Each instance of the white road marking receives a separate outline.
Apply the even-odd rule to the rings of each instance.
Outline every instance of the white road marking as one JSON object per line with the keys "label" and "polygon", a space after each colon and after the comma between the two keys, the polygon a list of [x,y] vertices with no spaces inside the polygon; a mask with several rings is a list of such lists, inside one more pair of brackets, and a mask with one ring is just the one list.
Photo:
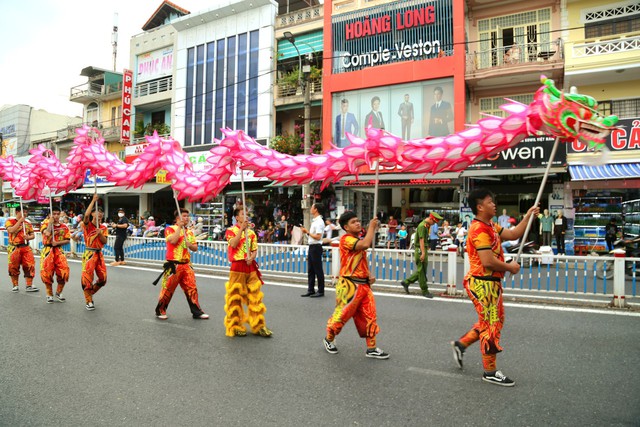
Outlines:
{"label": "white road marking", "polygon": [[[603,314],[621,316],[640,317],[640,312],[636,312],[610,309],[612,310],[584,307],[567,307],[551,305],[539,305],[527,303],[519,303],[505,302],[503,306],[518,308],[527,308],[540,310],[553,311],[576,312],[594,314]],[[380,293],[374,291],[374,295],[378,298],[388,297],[393,298],[401,298],[418,299],[428,302],[429,300],[420,295]],[[266,281],[264,285],[303,289],[307,289],[307,284],[295,284]],[[471,300],[435,296],[431,301],[455,303],[471,304]],[[196,277],[212,279],[227,280],[228,275],[220,275],[196,273]],[[135,269],[133,270],[147,271],[159,273],[160,268],[153,268],[134,266],[121,266],[118,268]],[[331,292],[335,292],[334,288],[326,288],[325,291]],[[604,301],[596,301],[600,304]]]}

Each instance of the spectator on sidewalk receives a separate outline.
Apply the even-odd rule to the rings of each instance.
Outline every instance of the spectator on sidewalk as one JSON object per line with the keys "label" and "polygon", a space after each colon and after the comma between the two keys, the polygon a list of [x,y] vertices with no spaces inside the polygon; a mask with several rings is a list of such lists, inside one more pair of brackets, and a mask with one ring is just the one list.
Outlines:
{"label": "spectator on sidewalk", "polygon": [[[303,297],[324,297],[324,273],[322,263],[322,255],[323,251],[322,244],[322,238],[324,230],[324,223],[320,212],[324,207],[319,203],[314,203],[311,207],[310,211],[313,219],[309,229],[301,227],[302,232],[308,235],[308,239],[309,247],[308,252],[309,256],[308,269],[308,288],[307,293],[300,295]],[[314,292],[316,276],[318,283],[318,291]]]}

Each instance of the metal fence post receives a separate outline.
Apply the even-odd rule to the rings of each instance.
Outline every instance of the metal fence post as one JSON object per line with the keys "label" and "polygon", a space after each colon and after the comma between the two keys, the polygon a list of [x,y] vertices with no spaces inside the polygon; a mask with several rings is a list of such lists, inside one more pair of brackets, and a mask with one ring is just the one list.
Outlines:
{"label": "metal fence post", "polygon": [[331,242],[331,279],[333,284],[337,283],[338,278],[340,269],[340,257],[339,242]]}
{"label": "metal fence post", "polygon": [[457,269],[457,258],[458,250],[457,246],[453,245],[449,245],[447,250],[448,252],[448,260],[447,258],[448,268],[447,289],[446,291],[447,295],[456,295]]}
{"label": "metal fence post", "polygon": [[613,291],[614,295],[610,306],[623,308],[626,307],[625,294],[625,263],[626,251],[622,249],[617,249],[613,251],[614,255],[614,278]]}

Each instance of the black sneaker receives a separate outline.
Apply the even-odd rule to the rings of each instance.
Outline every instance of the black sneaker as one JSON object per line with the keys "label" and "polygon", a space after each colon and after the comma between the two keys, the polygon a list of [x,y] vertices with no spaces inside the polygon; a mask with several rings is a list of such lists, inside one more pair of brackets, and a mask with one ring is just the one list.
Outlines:
{"label": "black sneaker", "polygon": [[463,369],[463,356],[465,351],[465,347],[464,347],[457,341],[452,341],[451,344],[453,351],[453,356],[454,360],[457,364],[460,369]]}
{"label": "black sneaker", "polygon": [[334,343],[335,342],[329,341],[325,338],[327,337],[323,338],[323,341],[326,351],[331,354],[337,354],[338,352],[338,350]]}
{"label": "black sneaker", "polygon": [[487,382],[498,385],[507,387],[511,387],[515,385],[515,381],[514,381],[507,377],[499,370],[492,374],[484,373],[482,379]]}
{"label": "black sneaker", "polygon": [[424,297],[429,299],[433,299],[434,295],[428,291],[424,293],[423,294]]}
{"label": "black sneaker", "polygon": [[404,280],[400,282],[400,283],[404,289],[407,294],[409,294],[409,283],[408,283]]}
{"label": "black sneaker", "polygon": [[384,352],[383,350],[379,348],[374,348],[376,349],[367,349],[366,353],[366,357],[374,358],[379,359],[387,359],[391,356],[389,354]]}

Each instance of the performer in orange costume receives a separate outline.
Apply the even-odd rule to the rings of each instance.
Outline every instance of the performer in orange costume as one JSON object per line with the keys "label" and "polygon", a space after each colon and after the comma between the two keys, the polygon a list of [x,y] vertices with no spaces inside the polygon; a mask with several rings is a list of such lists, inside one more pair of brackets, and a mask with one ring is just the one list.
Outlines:
{"label": "performer in orange costume", "polygon": [[[266,327],[264,314],[266,310],[261,289],[263,282],[255,259],[257,254],[257,236],[250,227],[242,208],[238,208],[233,212],[236,219],[236,225],[228,229],[226,233],[226,238],[228,242],[228,254],[231,265],[229,280],[225,285],[226,290],[225,301],[225,317],[224,322],[227,336],[236,336],[243,337],[247,335],[244,323],[248,322],[253,334],[268,338],[272,336],[272,331]],[[249,250],[247,254],[247,236],[249,240]],[[247,306],[247,315],[244,311],[243,304]]]}
{"label": "performer in orange costume", "polygon": [[503,386],[514,386],[515,382],[496,369],[496,355],[503,350],[499,343],[504,320],[504,312],[501,280],[506,270],[517,275],[521,266],[516,262],[505,263],[501,240],[516,240],[523,236],[530,217],[539,213],[539,207],[531,207],[519,225],[508,230],[491,221],[496,214],[496,207],[493,194],[486,189],[476,189],[469,194],[468,200],[475,218],[469,228],[466,246],[470,264],[470,269],[464,280],[464,286],[478,314],[478,320],[469,331],[457,341],[451,342],[454,359],[461,370],[463,366],[463,355],[467,347],[479,340],[484,370],[483,381]]}
{"label": "performer in orange costume", "polygon": [[194,252],[198,250],[197,242],[193,233],[187,227],[189,220],[189,210],[180,208],[180,213],[174,211],[174,225],[167,227],[165,231],[167,249],[162,280],[162,287],[156,309],[156,317],[162,321],[168,318],[166,311],[178,284],[183,289],[192,314],[194,319],[208,319],[209,315],[203,312],[199,305],[195,274],[190,262],[190,251]]}
{"label": "performer in orange costume", "polygon": [[52,284],[55,273],[57,280],[57,287],[55,295],[58,301],[63,302],[66,300],[62,294],[63,289],[69,277],[69,267],[62,246],[70,242],[70,231],[66,224],[60,223],[60,208],[54,206],[51,213],[51,217],[42,222],[41,227],[43,246],[41,253],[40,270],[41,281],[45,284],[47,297],[46,298],[47,303],[54,303]]}
{"label": "performer in orange costume", "polygon": [[388,359],[390,355],[376,346],[376,336],[379,332],[374,295],[370,287],[376,280],[370,273],[367,258],[367,249],[371,247],[379,222],[378,218],[373,218],[369,224],[367,232],[363,240],[358,237],[362,229],[361,222],[354,212],[348,211],[341,215],[339,222],[341,226],[347,233],[340,238],[340,276],[336,285],[336,306],[333,314],[327,321],[327,334],[323,341],[326,351],[332,354],[339,353],[334,340],[349,319],[353,318],[355,325],[360,337],[365,338],[367,347],[365,355],[370,358],[383,359]]}
{"label": "performer in orange costume", "polygon": [[[98,208],[94,211],[94,206],[98,199],[98,195],[94,194],[92,201],[88,206],[83,217],[82,225],[85,244],[85,249],[82,260],[82,271],[81,282],[84,293],[86,304],[86,310],[93,311],[95,307],[92,296],[96,293],[106,284],[107,278],[106,266],[102,249],[107,241],[108,231],[106,225],[102,224],[103,214],[102,209]],[[94,272],[97,277],[97,282],[93,282],[94,276]]]}
{"label": "performer in orange costume", "polygon": [[16,207],[16,217],[7,219],[5,226],[9,234],[8,259],[8,271],[13,286],[12,292],[19,292],[18,284],[19,280],[20,268],[22,266],[26,283],[26,292],[36,292],[40,290],[33,285],[33,279],[35,272],[35,261],[33,253],[28,241],[35,238],[33,227],[23,214],[21,207]]}

